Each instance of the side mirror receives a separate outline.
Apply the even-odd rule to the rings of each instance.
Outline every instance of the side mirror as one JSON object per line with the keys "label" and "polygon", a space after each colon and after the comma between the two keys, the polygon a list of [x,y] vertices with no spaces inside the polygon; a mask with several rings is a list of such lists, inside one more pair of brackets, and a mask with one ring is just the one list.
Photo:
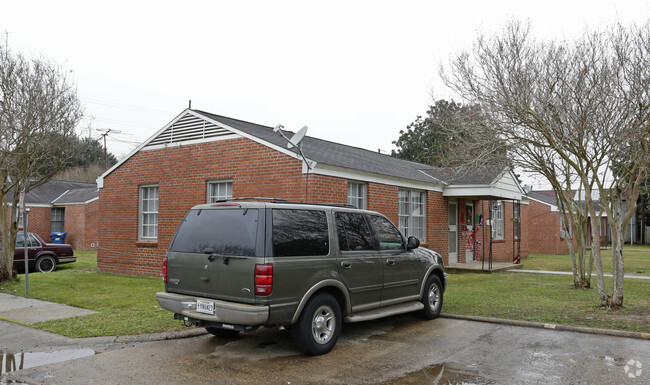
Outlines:
{"label": "side mirror", "polygon": [[417,248],[420,246],[420,242],[418,238],[414,236],[410,236],[408,237],[407,246],[407,250],[409,250],[409,251]]}

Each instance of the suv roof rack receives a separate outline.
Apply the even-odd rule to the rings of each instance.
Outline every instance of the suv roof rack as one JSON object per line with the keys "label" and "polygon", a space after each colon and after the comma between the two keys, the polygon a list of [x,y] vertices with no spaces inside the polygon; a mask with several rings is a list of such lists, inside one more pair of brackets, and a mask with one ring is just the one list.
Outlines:
{"label": "suv roof rack", "polygon": [[332,207],[337,207],[357,209],[357,207],[353,205],[349,204],[331,203],[317,203],[307,202],[289,201],[285,199],[280,198],[262,197],[233,197],[235,198],[224,199],[218,200],[212,203],[220,203],[236,201],[269,201],[272,203],[288,204],[305,205],[310,205]]}
{"label": "suv roof rack", "polygon": [[302,202],[298,202],[292,201],[282,200],[274,203],[278,203],[288,204],[305,205],[311,205],[320,206],[337,207],[348,208],[357,209],[357,207],[353,205],[349,204],[331,203],[324,203]]}
{"label": "suv roof rack", "polygon": [[234,197],[236,198],[221,199],[214,202],[212,203],[219,203],[235,201],[259,200],[266,200],[271,201],[277,203],[283,203],[288,201],[286,200],[281,198],[261,197]]}

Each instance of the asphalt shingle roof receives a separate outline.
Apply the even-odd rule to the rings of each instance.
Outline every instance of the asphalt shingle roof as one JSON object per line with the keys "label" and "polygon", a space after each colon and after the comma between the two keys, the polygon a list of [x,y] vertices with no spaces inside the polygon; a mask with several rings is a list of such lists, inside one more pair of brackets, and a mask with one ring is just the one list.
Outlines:
{"label": "asphalt shingle roof", "polygon": [[[25,202],[28,204],[50,204],[55,203],[59,204],[68,203],[85,202],[98,196],[98,192],[96,183],[90,183],[70,181],[53,180],[32,189],[25,195]],[[74,199],[63,198],[71,193]],[[82,200],[81,198],[87,198]]]}
{"label": "asphalt shingle roof", "polygon": [[[434,167],[429,165],[397,158],[364,149],[311,137],[305,136],[302,142],[302,150],[306,158],[321,163],[390,176],[438,184],[445,184],[434,176]],[[288,142],[270,127],[200,111],[194,109],[193,111],[206,117],[280,147],[286,148]],[[286,137],[290,138],[294,133],[282,130]],[[296,149],[291,150],[297,153]]]}

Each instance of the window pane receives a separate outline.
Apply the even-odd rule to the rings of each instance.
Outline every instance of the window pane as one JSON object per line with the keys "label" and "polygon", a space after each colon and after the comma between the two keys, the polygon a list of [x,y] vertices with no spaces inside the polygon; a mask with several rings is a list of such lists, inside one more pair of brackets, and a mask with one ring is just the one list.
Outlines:
{"label": "window pane", "polygon": [[366,184],[361,183],[348,182],[348,204],[352,205],[360,209],[366,209]]}
{"label": "window pane", "polygon": [[275,209],[273,212],[273,228],[272,232],[274,256],[278,257],[285,256],[308,256],[327,255],[329,252],[329,244],[328,227],[325,211],[303,210],[293,210]]}
{"label": "window pane", "polygon": [[[372,234],[368,225],[363,215],[352,213],[336,213],[337,228],[339,232],[338,236],[340,244],[345,246],[340,246],[342,250],[347,250],[351,251],[358,250],[373,250],[374,248],[372,238]],[[340,242],[343,237],[343,243]]]}
{"label": "window pane", "polygon": [[140,237],[143,238],[152,239],[157,238],[158,222],[158,186],[145,186],[140,189],[141,198],[140,207]]}

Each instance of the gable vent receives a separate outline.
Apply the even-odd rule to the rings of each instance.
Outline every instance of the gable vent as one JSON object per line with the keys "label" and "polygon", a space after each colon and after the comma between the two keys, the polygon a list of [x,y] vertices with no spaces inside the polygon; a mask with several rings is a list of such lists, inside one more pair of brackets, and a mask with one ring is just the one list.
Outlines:
{"label": "gable vent", "polygon": [[193,141],[203,141],[207,139],[221,139],[238,137],[237,135],[228,130],[189,114],[187,114],[165,130],[147,144],[144,148],[155,147],[178,143]]}

